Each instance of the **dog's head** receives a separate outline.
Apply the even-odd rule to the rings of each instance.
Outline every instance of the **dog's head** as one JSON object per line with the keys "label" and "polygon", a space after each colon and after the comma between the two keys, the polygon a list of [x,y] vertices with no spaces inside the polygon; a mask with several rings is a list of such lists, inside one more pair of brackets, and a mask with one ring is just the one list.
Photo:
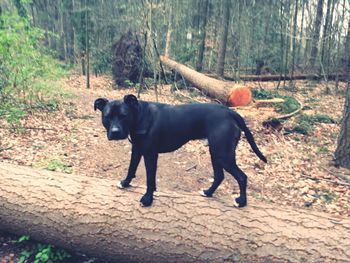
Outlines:
{"label": "dog's head", "polygon": [[109,101],[105,98],[99,98],[95,100],[94,105],[94,110],[99,109],[102,113],[102,122],[107,132],[107,136],[109,140],[119,140],[126,139],[134,125],[137,117],[137,113],[139,105],[137,98],[133,95],[126,95],[122,101],[117,100]]}

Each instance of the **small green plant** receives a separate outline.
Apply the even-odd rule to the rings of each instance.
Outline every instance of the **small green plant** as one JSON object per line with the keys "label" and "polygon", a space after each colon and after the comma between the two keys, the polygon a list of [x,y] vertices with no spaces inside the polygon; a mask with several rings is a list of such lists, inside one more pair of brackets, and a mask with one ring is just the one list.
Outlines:
{"label": "small green plant", "polygon": [[266,197],[262,196],[262,195],[255,192],[252,192],[252,196],[257,200],[269,203],[270,203],[274,202],[270,199]]}
{"label": "small green plant", "polygon": [[327,124],[333,123],[337,123],[334,120],[334,119],[327,115],[321,114],[316,114],[312,116],[314,122],[317,123],[329,123]]}
{"label": "small green plant", "polygon": [[17,241],[17,243],[21,243],[22,242],[27,241],[31,238],[27,235],[22,235]]}
{"label": "small green plant", "polygon": [[338,196],[337,194],[327,189],[322,189],[317,188],[313,189],[315,192],[314,196],[319,199],[323,202],[328,203],[332,203]]}
{"label": "small green plant", "polygon": [[276,97],[278,95],[271,92],[272,91],[261,89],[252,89],[252,94],[254,99],[271,99]]}
{"label": "small green plant", "polygon": [[297,119],[298,124],[293,128],[293,131],[302,134],[307,135],[311,133],[313,129],[314,124],[317,123],[335,123],[335,122],[330,116],[322,114],[309,115],[301,114]]}
{"label": "small green plant", "polygon": [[317,153],[320,154],[326,154],[330,152],[330,151],[326,146],[322,146],[318,148]]}
{"label": "small green plant", "polygon": [[49,158],[35,165],[38,169],[39,168],[51,171],[56,171],[70,174],[71,173],[73,172],[73,169],[71,165],[67,164],[62,160],[58,157],[52,157],[54,158]]}
{"label": "small green plant", "polygon": [[32,262],[37,263],[48,262],[49,260],[54,261],[61,261],[71,257],[71,256],[68,252],[63,249],[60,248],[56,248],[55,246],[47,244],[35,243],[28,243],[29,240],[30,242],[30,237],[27,235],[22,235],[17,241],[18,244],[25,246],[25,249],[22,250],[18,261],[19,263],[23,263],[27,261],[31,258],[33,258]]}
{"label": "small green plant", "polygon": [[127,79],[127,80],[124,81],[124,82],[127,87],[131,87],[136,86],[134,85],[136,84],[131,81]]}
{"label": "small green plant", "polygon": [[69,174],[73,172],[72,167],[64,163],[62,160],[58,159],[51,159],[46,166],[45,169],[51,171],[58,171],[60,172],[69,173]]}

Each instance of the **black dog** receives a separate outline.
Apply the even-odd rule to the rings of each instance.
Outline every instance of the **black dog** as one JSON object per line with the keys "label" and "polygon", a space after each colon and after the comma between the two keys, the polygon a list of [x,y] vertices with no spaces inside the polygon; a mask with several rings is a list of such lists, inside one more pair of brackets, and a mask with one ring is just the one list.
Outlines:
{"label": "black dog", "polygon": [[188,104],[176,106],[152,102],[138,101],[134,95],[126,95],[123,101],[115,100],[109,102],[106,98],[97,98],[94,104],[94,110],[99,109],[102,113],[102,122],[107,132],[108,140],[121,140],[129,137],[132,144],[131,160],[126,178],[119,183],[121,188],[128,187],[135,176],[136,169],[143,155],[147,176],[147,191],[140,201],[143,206],[150,206],[153,201],[153,193],[156,189],[156,174],[158,154],[173,151],[179,148],[190,140],[207,138],[214,172],[214,180],[210,188],[202,192],[204,196],[211,197],[224,178],[223,169],[232,174],[239,184],[240,196],[235,200],[240,208],[247,204],[246,196],[247,176],[236,164],[235,157],[235,150],[240,138],[242,129],[253,150],[262,161],[268,162],[258,148],[250,131],[247,127],[243,118],[237,113],[224,106],[216,104]]}

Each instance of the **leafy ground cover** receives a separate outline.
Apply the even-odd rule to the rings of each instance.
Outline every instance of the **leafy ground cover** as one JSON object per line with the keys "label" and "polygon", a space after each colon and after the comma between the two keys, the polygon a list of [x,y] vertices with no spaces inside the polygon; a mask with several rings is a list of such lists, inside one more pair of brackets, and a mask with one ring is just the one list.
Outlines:
{"label": "leafy ground cover", "polygon": [[[350,217],[350,182],[345,178],[350,178],[350,171],[335,168],[332,164],[332,158],[335,148],[344,101],[343,96],[334,94],[324,94],[325,87],[324,83],[309,83],[305,81],[298,81],[294,92],[279,88],[278,93],[295,97],[306,106],[301,113],[285,121],[281,131],[264,128],[262,122],[267,119],[279,115],[273,108],[257,108],[253,106],[237,109],[246,119],[262,152],[268,157],[268,164],[261,163],[252,151],[243,137],[237,150],[237,163],[247,174],[249,179],[248,202],[266,202],[297,207],[305,211],[312,210],[328,212],[335,217]],[[34,111],[24,116],[18,123],[18,128],[9,125],[5,118],[0,118],[0,161],[23,165],[27,165],[49,170],[70,173],[74,176],[84,175],[88,176],[113,178],[116,182],[125,175],[129,161],[131,148],[128,140],[108,142],[100,120],[100,113],[93,111],[93,102],[99,96],[117,100],[130,93],[137,93],[137,88],[114,90],[110,77],[93,77],[91,81],[92,89],[86,90],[83,76],[73,75],[61,80],[61,85],[74,96],[61,98],[55,111]],[[175,152],[161,155],[159,159],[158,172],[158,188],[195,194],[200,189],[210,185],[208,180],[213,177],[208,148],[205,141],[192,141]],[[206,102],[210,100],[199,93],[184,89],[173,93],[170,84],[159,88],[158,101],[174,104],[193,102]],[[216,193],[214,198],[223,199],[232,199],[232,195],[238,194],[238,185],[228,173]],[[301,119],[313,123],[307,134],[295,133],[284,133],[285,130],[291,130],[301,123]],[[145,169],[141,163],[134,184],[145,185]],[[156,100],[155,90],[149,89],[141,93],[141,100]],[[15,253],[14,258],[20,256],[14,245],[12,252],[9,246],[5,254],[0,252],[0,259]],[[262,83],[265,90],[275,92],[276,83]],[[5,247],[0,242],[0,251]],[[251,85],[259,86],[259,82]]]}

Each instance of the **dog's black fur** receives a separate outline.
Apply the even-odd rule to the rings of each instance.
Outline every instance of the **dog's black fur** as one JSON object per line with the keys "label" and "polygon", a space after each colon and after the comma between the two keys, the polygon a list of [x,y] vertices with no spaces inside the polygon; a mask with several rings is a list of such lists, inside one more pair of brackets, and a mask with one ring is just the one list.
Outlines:
{"label": "dog's black fur", "polygon": [[140,201],[143,206],[150,206],[153,201],[153,193],[156,189],[156,174],[158,154],[173,151],[179,148],[190,140],[206,138],[208,140],[214,174],[214,180],[210,188],[203,191],[203,195],[211,197],[224,178],[224,169],[228,172],[237,180],[240,190],[240,196],[235,200],[240,208],[247,204],[246,196],[247,176],[236,164],[235,157],[235,150],[240,138],[242,129],[253,150],[262,161],[268,162],[258,148],[250,131],[247,127],[243,118],[237,113],[224,106],[215,104],[189,104],[174,106],[166,104],[142,101],[138,101],[134,95],[126,95],[122,101],[117,100],[109,101],[104,98],[97,98],[94,104],[94,110],[99,109],[102,113],[102,122],[107,132],[108,140],[121,140],[129,137],[132,144],[131,160],[126,178],[119,183],[122,188],[129,187],[141,158],[143,155],[146,168],[147,178],[147,191]]}

